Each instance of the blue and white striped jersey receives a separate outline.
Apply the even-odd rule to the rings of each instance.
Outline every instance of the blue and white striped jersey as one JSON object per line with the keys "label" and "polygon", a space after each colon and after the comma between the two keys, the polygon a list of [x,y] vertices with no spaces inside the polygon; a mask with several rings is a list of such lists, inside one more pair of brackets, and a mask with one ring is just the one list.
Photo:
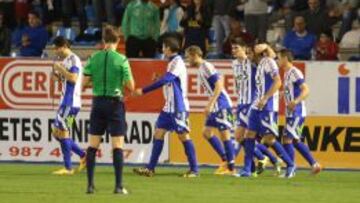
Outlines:
{"label": "blue and white striped jersey", "polygon": [[[301,71],[295,67],[291,67],[286,73],[285,71],[284,80],[284,84],[285,94],[284,92],[286,106],[292,101],[296,99],[301,93],[301,86],[304,82],[304,77]],[[306,116],[306,112],[305,101],[302,101],[296,106],[294,111],[291,111],[286,108],[286,117],[304,117]]]}
{"label": "blue and white striped jersey", "polygon": [[187,95],[187,89],[188,77],[186,67],[184,62],[180,55],[175,55],[177,56],[172,57],[167,67],[167,72],[175,76],[175,79],[169,83],[163,86],[163,91],[165,99],[165,105],[163,109],[164,112],[174,113],[177,112],[189,112],[189,103]]}
{"label": "blue and white striped jersey", "polygon": [[72,53],[63,60],[62,64],[67,70],[68,71],[72,73],[76,73],[78,75],[77,79],[75,83],[65,80],[63,84],[61,85],[63,86],[62,91],[62,96],[60,101],[60,105],[63,106],[77,107],[81,108],[81,89],[82,73],[83,69],[81,61],[79,57],[73,53]]}
{"label": "blue and white striped jersey", "polygon": [[[204,63],[200,65],[199,69],[199,73],[198,76],[203,87],[206,93],[211,97],[214,93],[215,86],[216,82],[220,79],[220,75],[215,68],[214,65],[206,61]],[[213,110],[213,112],[216,112],[223,109],[227,109],[232,108],[232,103],[230,98],[228,94],[224,88],[218,98]]]}
{"label": "blue and white striped jersey", "polygon": [[[279,69],[277,64],[274,59],[273,59],[269,57],[265,57],[260,60],[260,61],[257,67],[256,76],[256,98],[254,102],[253,108],[258,110],[257,105],[260,100],[266,93],[271,87],[273,83],[273,77],[277,75],[279,75]],[[277,90],[274,95],[269,98],[266,104],[263,109],[264,110],[275,112],[278,112],[279,108],[279,93]]]}
{"label": "blue and white striped jersey", "polygon": [[239,106],[248,105],[252,104],[255,98],[256,89],[256,85],[255,80],[256,69],[255,65],[253,65],[249,59],[245,59],[241,61],[237,59],[232,62],[232,67],[234,75],[235,83],[236,87],[236,91],[238,98],[238,104]]}

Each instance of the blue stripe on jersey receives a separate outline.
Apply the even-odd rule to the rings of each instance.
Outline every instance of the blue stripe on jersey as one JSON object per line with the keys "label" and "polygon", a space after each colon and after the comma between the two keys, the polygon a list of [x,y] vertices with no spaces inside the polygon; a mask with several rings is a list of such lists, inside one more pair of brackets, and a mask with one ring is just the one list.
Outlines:
{"label": "blue stripe on jersey", "polygon": [[355,106],[356,112],[360,112],[360,79],[358,76],[356,79],[356,89],[355,87],[356,93],[356,108]]}
{"label": "blue stripe on jersey", "polygon": [[229,102],[226,95],[225,95],[223,91],[219,96],[217,100],[218,108],[221,109],[227,109],[232,108],[231,102],[230,104]]}
{"label": "blue stripe on jersey", "polygon": [[[217,99],[218,109],[226,109],[231,108],[231,105],[228,100],[226,95],[225,95],[224,91],[222,91]],[[217,73],[216,73],[212,75],[207,79],[207,81],[212,91],[214,91],[216,83],[220,78],[220,75]]]}
{"label": "blue stripe on jersey", "polygon": [[[271,74],[265,73],[265,88],[264,92],[262,96],[264,96],[269,90],[273,84],[273,79]],[[273,109],[274,103],[274,95],[270,97],[267,102],[264,108],[266,110],[271,111],[275,110]],[[259,99],[261,99],[260,97]]]}
{"label": "blue stripe on jersey", "polygon": [[340,77],[338,80],[338,113],[341,114],[348,114],[349,112],[349,107],[350,93],[349,95],[350,87],[350,79],[347,77]]}
{"label": "blue stripe on jersey", "polygon": [[[304,79],[299,79],[293,84],[297,85],[295,87],[301,88],[299,87],[304,83]],[[295,98],[297,97],[296,95]]]}
{"label": "blue stripe on jersey", "polygon": [[67,81],[65,85],[66,85],[65,94],[64,92],[63,100],[61,104],[62,105],[68,106],[72,106],[73,104],[73,97],[75,88],[75,84],[71,82]]}
{"label": "blue stripe on jersey", "polygon": [[256,74],[257,68],[255,64],[252,64],[251,67],[251,77],[250,75],[251,79],[251,88],[248,90],[251,91],[251,103],[253,103],[254,99],[255,101],[256,95],[256,76],[255,78]]}
{"label": "blue stripe on jersey", "polygon": [[177,76],[176,78],[172,84],[173,86],[174,97],[175,107],[175,112],[185,112],[186,110],[185,104],[183,98],[183,91],[181,87],[181,83],[179,78]]}
{"label": "blue stripe on jersey", "polygon": [[219,73],[218,75],[217,73],[212,75],[207,79],[209,86],[210,84],[211,89],[214,90],[216,82],[218,81],[220,77],[219,78]]}
{"label": "blue stripe on jersey", "polygon": [[79,69],[77,66],[72,66],[69,70],[70,73],[79,73],[80,70]]}

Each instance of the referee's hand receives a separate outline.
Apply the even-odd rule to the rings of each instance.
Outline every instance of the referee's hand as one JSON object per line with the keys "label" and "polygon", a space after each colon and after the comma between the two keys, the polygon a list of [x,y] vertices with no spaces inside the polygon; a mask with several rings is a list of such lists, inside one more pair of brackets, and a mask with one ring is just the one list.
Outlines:
{"label": "referee's hand", "polygon": [[134,96],[142,96],[143,95],[143,91],[142,88],[138,88],[131,94]]}

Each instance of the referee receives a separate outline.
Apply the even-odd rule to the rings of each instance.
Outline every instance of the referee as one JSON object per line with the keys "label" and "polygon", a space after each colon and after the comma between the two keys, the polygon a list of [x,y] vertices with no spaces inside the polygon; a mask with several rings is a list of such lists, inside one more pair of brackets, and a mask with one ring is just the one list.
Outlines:
{"label": "referee", "polygon": [[87,150],[87,156],[86,160],[87,168],[87,178],[88,182],[87,193],[90,194],[94,193],[94,179],[95,157],[104,133],[107,131],[111,136],[111,140],[113,151],[113,163],[115,175],[115,188],[114,193],[123,194],[128,194],[127,190],[122,185],[123,153],[122,149],[124,144],[124,137],[126,133],[125,107],[123,101],[125,87],[132,92],[134,89],[134,82],[128,60],[125,56],[118,53],[116,49],[119,39],[118,33],[111,27],[104,28],[103,39],[105,46],[104,50],[95,53],[88,61],[84,69],[84,76],[83,85],[86,86],[92,82],[93,90],[93,102],[90,117],[90,145]]}

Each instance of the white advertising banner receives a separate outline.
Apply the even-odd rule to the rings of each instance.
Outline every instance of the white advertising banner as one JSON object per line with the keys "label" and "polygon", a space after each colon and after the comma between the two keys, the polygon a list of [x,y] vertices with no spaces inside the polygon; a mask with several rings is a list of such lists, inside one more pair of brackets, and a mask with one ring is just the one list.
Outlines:
{"label": "white advertising banner", "polygon": [[[41,162],[62,161],[62,156],[59,142],[54,139],[51,135],[51,126],[56,112],[48,111],[6,110],[0,110],[0,161],[12,161],[16,160],[23,161]],[[154,131],[154,125],[158,115],[154,113],[127,113],[128,132],[125,140],[124,155],[126,163],[144,163],[148,161],[151,153],[152,142]],[[80,112],[76,120],[76,124],[72,130],[71,134],[75,142],[79,144],[82,148],[86,149],[88,141],[89,112]],[[112,163],[112,150],[109,135],[103,135],[103,142],[97,155],[97,163]],[[161,162],[169,160],[169,146],[168,138],[166,138],[164,148],[159,160]],[[76,162],[80,159],[73,153],[72,160]]]}
{"label": "white advertising banner", "polygon": [[360,63],[354,63],[346,62],[348,63],[320,62],[306,62],[306,81],[310,88],[310,95],[307,100],[308,115],[319,116],[317,115],[326,116],[353,115],[360,115]]}

